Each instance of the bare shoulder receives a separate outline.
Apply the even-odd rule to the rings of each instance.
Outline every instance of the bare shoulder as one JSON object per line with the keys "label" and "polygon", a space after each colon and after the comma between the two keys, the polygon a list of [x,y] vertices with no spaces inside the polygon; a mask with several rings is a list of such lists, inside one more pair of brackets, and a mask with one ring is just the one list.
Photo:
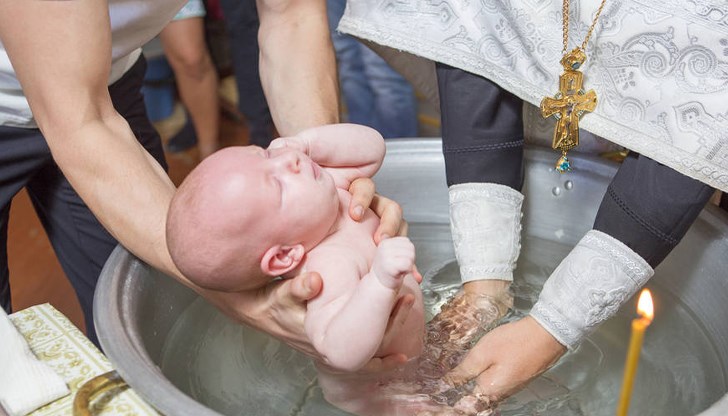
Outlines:
{"label": "bare shoulder", "polygon": [[362,275],[368,271],[368,259],[355,247],[345,241],[340,240],[334,235],[321,243],[307,253],[305,266],[308,271],[316,271],[321,275],[325,282],[331,279],[339,280],[344,279],[358,280]]}

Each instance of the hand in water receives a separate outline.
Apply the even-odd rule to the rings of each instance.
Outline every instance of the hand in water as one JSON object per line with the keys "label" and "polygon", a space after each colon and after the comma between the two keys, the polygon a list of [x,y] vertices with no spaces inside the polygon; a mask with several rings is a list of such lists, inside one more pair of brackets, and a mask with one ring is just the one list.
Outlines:
{"label": "hand in water", "polygon": [[446,376],[446,382],[454,386],[460,386],[474,379],[477,384],[475,392],[493,401],[499,401],[515,393],[558,361],[567,349],[548,333],[539,323],[529,316],[520,320],[509,323],[496,328],[481,338],[458,366]]}
{"label": "hand in water", "polygon": [[460,345],[452,347],[468,349],[469,345],[461,343],[466,339],[470,342],[474,340],[474,334],[466,335],[461,332],[466,331],[477,331],[481,334],[493,328],[512,306],[513,302],[513,297],[509,290],[510,283],[502,280],[481,280],[464,283],[462,290],[441,307],[441,310],[428,325],[428,328],[438,327],[436,332],[443,334],[450,334],[451,338],[455,336],[461,337]]}
{"label": "hand in water", "polygon": [[[370,410],[377,409],[370,414],[427,415],[446,415],[453,416],[474,415],[485,416],[494,414],[492,403],[488,398],[473,391],[474,385],[461,385],[456,388],[442,381],[443,377],[457,365],[475,341],[487,331],[492,328],[507,311],[510,298],[507,292],[508,285],[500,282],[493,285],[471,285],[469,290],[463,290],[442,306],[440,313],[427,324],[423,355],[378,388],[376,396],[368,405]],[[488,295],[480,294],[481,291],[498,295],[497,299]]]}

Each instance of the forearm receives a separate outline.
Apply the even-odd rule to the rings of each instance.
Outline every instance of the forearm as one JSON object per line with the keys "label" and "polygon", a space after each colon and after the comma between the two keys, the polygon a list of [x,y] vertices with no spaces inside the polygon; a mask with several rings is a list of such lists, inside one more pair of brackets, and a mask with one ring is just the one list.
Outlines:
{"label": "forearm", "polygon": [[126,121],[114,109],[107,85],[111,62],[111,35],[107,3],[89,0],[80,0],[72,2],[0,2],[0,34],[34,116],[47,142],[55,161],[74,188],[99,220],[122,244],[151,265],[171,274],[177,275],[166,249],[164,226],[168,204],[174,188],[159,165],[139,144]]}
{"label": "forearm", "polygon": [[300,135],[307,147],[309,156],[320,165],[330,167],[348,167],[355,168],[358,172],[357,177],[370,177],[374,175],[382,164],[386,150],[384,139],[376,130],[365,126],[353,124],[337,124],[318,127],[307,130]]}
{"label": "forearm", "polygon": [[628,246],[648,262],[655,269],[681,240],[702,210],[714,191],[711,187],[699,181],[686,176],[643,155],[631,153],[623,162],[608,188],[597,213],[594,225],[595,229],[610,235]]}
{"label": "forearm", "polygon": [[55,138],[49,142],[54,159],[74,188],[106,229],[126,248],[157,269],[181,279],[181,275],[174,266],[168,253],[165,235],[167,209],[175,188],[160,165],[139,144],[127,123],[120,115],[114,114],[107,117],[85,121],[73,129],[65,130],[52,127],[47,128],[45,134]]}
{"label": "forearm", "polygon": [[295,134],[309,127],[338,122],[338,96],[335,60],[328,27],[324,0],[257,0],[260,19],[259,41],[260,49],[260,73],[263,86],[275,124],[280,134],[286,136]]}
{"label": "forearm", "polygon": [[397,291],[382,285],[374,274],[370,273],[361,279],[355,291],[350,297],[337,299],[326,305],[313,309],[309,305],[309,311],[306,318],[306,330],[318,352],[322,355],[326,364],[334,368],[349,372],[356,371],[366,364],[375,354],[380,346],[386,329],[387,323],[397,296]]}
{"label": "forearm", "polygon": [[[572,347],[603,321],[613,315],[652,275],[653,271],[680,241],[702,209],[713,191],[709,186],[681,174],[644,156],[631,154],[622,164],[609,187],[597,215],[594,227],[561,264],[546,283],[532,314],[547,330],[565,345]],[[591,305],[582,304],[582,299],[595,299],[599,296],[606,298]],[[598,292],[597,286],[602,286],[601,292],[609,295],[593,295]],[[600,265],[598,269],[591,269],[592,264]]]}

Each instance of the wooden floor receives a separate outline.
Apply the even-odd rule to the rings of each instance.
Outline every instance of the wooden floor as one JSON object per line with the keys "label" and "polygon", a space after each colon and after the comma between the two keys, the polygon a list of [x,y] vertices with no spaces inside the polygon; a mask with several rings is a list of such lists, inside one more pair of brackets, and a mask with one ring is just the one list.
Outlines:
{"label": "wooden floor", "polygon": [[[74,292],[54,254],[47,237],[33,209],[26,191],[23,191],[13,199],[10,215],[8,243],[8,251],[13,309],[17,311],[34,305],[48,302],[64,314],[81,329],[85,330],[82,312]],[[178,185],[184,177],[197,163],[198,157],[195,148],[185,152],[167,155],[170,177]],[[223,116],[220,135],[223,146],[247,144],[248,132],[243,120],[237,121],[228,116]],[[178,106],[170,118],[156,125],[164,142],[184,124],[184,111]]]}

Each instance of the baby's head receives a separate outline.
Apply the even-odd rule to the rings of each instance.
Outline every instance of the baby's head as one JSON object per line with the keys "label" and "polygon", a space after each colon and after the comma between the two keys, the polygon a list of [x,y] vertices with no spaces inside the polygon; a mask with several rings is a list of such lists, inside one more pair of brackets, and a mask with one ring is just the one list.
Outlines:
{"label": "baby's head", "polygon": [[195,284],[204,288],[225,291],[236,291],[260,287],[273,277],[282,275],[296,268],[306,252],[329,234],[338,214],[338,194],[332,176],[300,151],[288,148],[266,150],[256,146],[224,148],[205,159],[187,176],[172,199],[166,225],[167,241],[172,259],[183,274]]}

